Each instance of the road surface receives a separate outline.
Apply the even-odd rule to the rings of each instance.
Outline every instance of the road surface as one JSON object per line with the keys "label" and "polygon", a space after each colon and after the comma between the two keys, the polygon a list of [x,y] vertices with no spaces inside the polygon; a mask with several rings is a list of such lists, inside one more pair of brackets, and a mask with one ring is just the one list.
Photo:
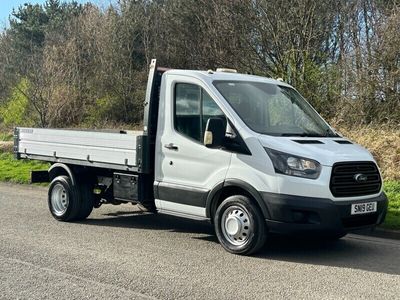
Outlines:
{"label": "road surface", "polygon": [[242,257],[229,254],[220,247],[209,224],[159,215],[139,214],[132,205],[104,206],[94,211],[87,221],[76,223],[65,223],[54,221],[47,209],[47,193],[46,188],[31,186],[0,184],[0,299],[7,299],[94,299],[233,299],[302,298],[335,299],[339,298],[398,299],[400,292],[400,241],[351,235],[337,242],[314,242],[281,238],[273,238],[259,254],[253,257]]}

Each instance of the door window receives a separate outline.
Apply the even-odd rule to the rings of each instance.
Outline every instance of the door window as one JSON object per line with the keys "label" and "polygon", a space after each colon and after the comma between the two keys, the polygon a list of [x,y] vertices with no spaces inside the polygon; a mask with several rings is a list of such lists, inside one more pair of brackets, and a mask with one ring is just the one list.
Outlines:
{"label": "door window", "polygon": [[207,122],[210,117],[220,117],[224,119],[226,125],[226,118],[222,111],[211,97],[200,87],[194,84],[178,83],[175,87],[175,107],[174,126],[177,131],[186,136],[197,141],[202,142],[205,129]]}
{"label": "door window", "polygon": [[223,112],[222,111],[211,97],[204,91],[203,90],[202,97],[202,137],[203,137],[207,123],[208,119],[211,117],[218,117],[224,120],[224,124],[226,129],[226,117],[225,117]]}

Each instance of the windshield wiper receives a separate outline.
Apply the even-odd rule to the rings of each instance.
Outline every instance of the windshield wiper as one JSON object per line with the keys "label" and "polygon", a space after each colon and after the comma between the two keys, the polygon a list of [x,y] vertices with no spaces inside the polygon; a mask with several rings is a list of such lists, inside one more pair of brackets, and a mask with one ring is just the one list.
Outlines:
{"label": "windshield wiper", "polygon": [[305,137],[335,137],[339,136],[335,134],[335,133],[328,129],[328,130],[325,131],[325,134],[322,134],[314,132],[306,133],[308,132],[298,133],[283,133],[279,135],[284,136],[291,137],[289,136]]}
{"label": "windshield wiper", "polygon": [[285,136],[289,137],[293,136],[294,137],[326,137],[326,135],[319,134],[315,133],[284,133],[282,134],[281,135],[281,136]]}

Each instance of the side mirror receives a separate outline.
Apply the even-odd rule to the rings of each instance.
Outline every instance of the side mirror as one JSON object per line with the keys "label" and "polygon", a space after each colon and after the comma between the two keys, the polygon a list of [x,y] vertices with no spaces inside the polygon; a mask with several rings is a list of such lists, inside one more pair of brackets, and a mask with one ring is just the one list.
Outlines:
{"label": "side mirror", "polygon": [[226,127],[224,122],[221,118],[213,117],[208,119],[204,135],[204,140],[203,142],[206,147],[211,148],[218,148],[222,146],[225,137]]}

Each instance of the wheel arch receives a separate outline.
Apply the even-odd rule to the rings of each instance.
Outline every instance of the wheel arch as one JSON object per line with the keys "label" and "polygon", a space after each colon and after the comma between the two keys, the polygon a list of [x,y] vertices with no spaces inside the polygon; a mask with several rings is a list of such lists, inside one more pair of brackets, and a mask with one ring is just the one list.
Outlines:
{"label": "wheel arch", "polygon": [[71,180],[72,185],[75,186],[76,184],[76,182],[74,174],[69,166],[65,164],[61,163],[55,163],[50,167],[48,171],[50,180],[51,181],[58,176],[63,175],[67,175]]}
{"label": "wheel arch", "polygon": [[264,218],[269,218],[270,215],[268,211],[267,207],[260,194],[253,186],[246,182],[241,180],[235,179],[226,179],[225,181],[218,184],[212,189],[208,195],[206,202],[206,215],[213,223],[213,216],[219,204],[225,199],[230,196],[234,195],[239,194],[250,197],[254,200],[261,210],[263,214]]}

